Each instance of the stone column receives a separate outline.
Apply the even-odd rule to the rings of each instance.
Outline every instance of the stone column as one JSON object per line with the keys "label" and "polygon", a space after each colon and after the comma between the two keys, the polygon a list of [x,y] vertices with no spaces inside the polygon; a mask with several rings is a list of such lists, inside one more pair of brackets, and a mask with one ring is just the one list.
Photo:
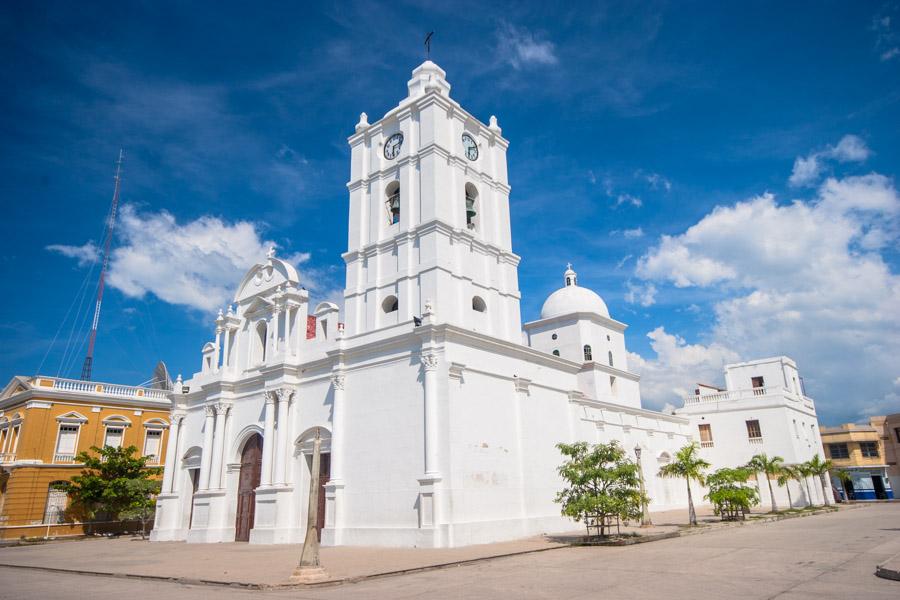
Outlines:
{"label": "stone column", "polygon": [[301,345],[305,339],[307,324],[305,320],[302,322],[300,321],[302,313],[300,305],[295,309],[296,315],[295,317],[294,338],[295,353],[299,356]]}
{"label": "stone column", "polygon": [[438,474],[438,439],[439,425],[438,420],[437,375],[438,359],[435,354],[429,353],[422,355],[421,361],[424,369],[424,382],[425,444],[425,476]]}
{"label": "stone column", "polygon": [[291,314],[294,312],[292,308],[286,304],[284,309],[285,317],[285,335],[284,339],[285,347],[285,355],[291,355],[294,353],[293,342],[293,337],[292,335],[293,329],[296,325],[292,326]]}
{"label": "stone column", "polygon": [[274,484],[282,485],[286,483],[286,475],[285,471],[286,467],[287,442],[290,434],[290,427],[288,421],[288,406],[293,394],[291,390],[281,388],[275,391],[277,402],[277,423],[274,464],[274,471],[272,479]]}
{"label": "stone column", "polygon": [[213,444],[214,448],[210,470],[210,489],[221,489],[221,484],[222,462],[225,442],[224,435],[226,416],[231,405],[220,402],[215,404],[215,431]]}
{"label": "stone column", "polygon": [[276,305],[274,315],[274,320],[275,326],[273,340],[273,350],[276,354],[279,349],[279,337],[283,311],[279,305]]}
{"label": "stone column", "polygon": [[343,449],[344,427],[345,377],[343,373],[337,372],[332,375],[333,395],[332,423],[330,479],[331,482],[339,483],[343,481]]}
{"label": "stone column", "polygon": [[232,328],[225,329],[225,339],[223,351],[222,366],[225,370],[229,365],[229,352],[231,343],[232,333]]}
{"label": "stone column", "polygon": [[173,468],[171,478],[171,493],[178,493],[180,488],[180,463],[184,450],[185,433],[183,429],[183,421],[185,417],[185,413],[181,413],[176,417],[178,424],[178,431],[179,431],[173,463]]}
{"label": "stone column", "polygon": [[203,444],[201,459],[200,478],[199,489],[204,490],[209,490],[211,457],[213,450],[213,434],[215,411],[212,405],[205,405],[205,418]]}
{"label": "stone column", "polygon": [[260,486],[271,486],[272,482],[272,470],[273,448],[275,441],[274,433],[275,419],[275,400],[276,396],[274,391],[267,391],[265,394],[265,406],[262,460]]}
{"label": "stone column", "polygon": [[216,333],[214,358],[213,365],[213,372],[218,371],[220,367],[221,347],[222,330],[221,327],[217,327],[215,333]]}
{"label": "stone column", "polygon": [[170,413],[170,426],[166,449],[166,456],[164,466],[163,481],[161,489],[162,493],[168,493],[173,491],[174,470],[177,452],[177,447],[180,431],[181,416],[174,411]]}

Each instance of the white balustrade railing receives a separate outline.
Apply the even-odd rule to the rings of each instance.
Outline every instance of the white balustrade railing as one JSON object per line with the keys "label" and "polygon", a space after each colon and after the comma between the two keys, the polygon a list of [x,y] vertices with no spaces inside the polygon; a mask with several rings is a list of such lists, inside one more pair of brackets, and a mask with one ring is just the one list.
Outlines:
{"label": "white balustrade railing", "polygon": [[763,437],[751,437],[753,438],[748,438],[749,443],[752,445],[762,445],[763,441]]}
{"label": "white balustrade railing", "polygon": [[703,448],[710,448],[714,447],[714,441],[701,441],[699,445]]}
{"label": "white balustrade railing", "polygon": [[0,453],[0,463],[10,463],[15,461],[16,453]]}
{"label": "white balustrade railing", "polygon": [[137,386],[133,386],[76,380],[46,377],[36,377],[36,387],[48,387],[57,390],[87,394],[100,396],[157,400],[168,400],[168,392],[164,390]]}
{"label": "white balustrade railing", "polygon": [[54,454],[54,458],[53,463],[73,463],[75,459],[75,454],[67,453],[58,453]]}
{"label": "white balustrade railing", "polygon": [[804,406],[809,408],[813,408],[812,400],[803,396],[798,396],[786,388],[779,386],[767,386],[761,387],[725,391],[706,394],[688,396],[684,398],[685,405],[745,400],[767,396],[782,396],[789,400],[797,402],[803,402]]}

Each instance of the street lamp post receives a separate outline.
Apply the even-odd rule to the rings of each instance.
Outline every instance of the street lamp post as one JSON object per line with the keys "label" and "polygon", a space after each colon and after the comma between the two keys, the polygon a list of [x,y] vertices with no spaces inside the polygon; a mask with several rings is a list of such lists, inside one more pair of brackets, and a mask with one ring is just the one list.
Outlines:
{"label": "street lamp post", "polygon": [[645,488],[643,470],[641,460],[642,449],[640,445],[636,445],[634,451],[636,456],[639,476],[642,510],[641,523],[641,527],[648,527],[652,526],[645,495]]}

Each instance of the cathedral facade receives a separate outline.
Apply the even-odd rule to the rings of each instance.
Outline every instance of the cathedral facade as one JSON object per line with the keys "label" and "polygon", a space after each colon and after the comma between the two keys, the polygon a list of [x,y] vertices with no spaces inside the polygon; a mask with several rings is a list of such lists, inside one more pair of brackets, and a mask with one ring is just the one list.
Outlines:
{"label": "cathedral facade", "polygon": [[[507,143],[494,116],[486,126],[453,100],[443,69],[428,60],[413,71],[404,100],[371,125],[363,113],[350,139],[349,224],[343,323],[336,305],[321,301],[312,310],[296,269],[270,252],[239,284],[233,302],[216,320],[215,339],[203,346],[200,372],[175,386],[166,468],[152,539],[200,542],[294,543],[304,539],[310,485],[319,485],[322,544],[436,547],[452,547],[576,529],[553,500],[560,487],[558,442],[618,440],[631,455],[637,447],[653,511],[686,506],[684,481],[657,479],[656,472],[693,436],[689,418],[642,409],[638,376],[628,369],[623,323],[612,319],[602,298],[580,284],[571,266],[562,274],[561,287],[546,300],[539,319],[522,325],[517,274],[519,258],[512,250],[506,156]],[[312,441],[317,431],[323,441],[322,476],[311,482]]]}

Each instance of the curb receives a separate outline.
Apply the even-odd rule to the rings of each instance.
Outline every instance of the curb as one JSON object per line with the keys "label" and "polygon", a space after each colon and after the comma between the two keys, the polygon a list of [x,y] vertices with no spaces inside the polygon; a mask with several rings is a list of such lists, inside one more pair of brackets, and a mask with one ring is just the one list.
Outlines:
{"label": "curb", "polygon": [[[236,581],[224,581],[154,575],[93,571],[42,566],[0,563],[0,567],[58,573],[117,578],[168,582],[184,585],[197,585],[236,588],[254,590],[312,589],[358,583],[369,580],[398,576],[468,565],[481,562],[575,547],[627,546],[701,534],[750,525],[768,523],[795,518],[812,516],[865,507],[865,505],[851,505],[841,508],[825,508],[818,510],[800,513],[767,516],[749,521],[729,522],[683,529],[679,531],[648,535],[631,539],[604,542],[566,543],[549,547],[494,555],[352,577],[347,577],[311,583],[256,583]],[[883,565],[879,565],[875,573],[880,576],[879,571]],[[896,571],[885,569],[889,573],[897,573]],[[895,578],[900,580],[900,574]]]}
{"label": "curb", "polygon": [[[900,552],[886,561],[876,566],[875,575],[880,578],[892,580],[896,581],[900,581]],[[888,567],[888,563],[894,563],[896,567]]]}

